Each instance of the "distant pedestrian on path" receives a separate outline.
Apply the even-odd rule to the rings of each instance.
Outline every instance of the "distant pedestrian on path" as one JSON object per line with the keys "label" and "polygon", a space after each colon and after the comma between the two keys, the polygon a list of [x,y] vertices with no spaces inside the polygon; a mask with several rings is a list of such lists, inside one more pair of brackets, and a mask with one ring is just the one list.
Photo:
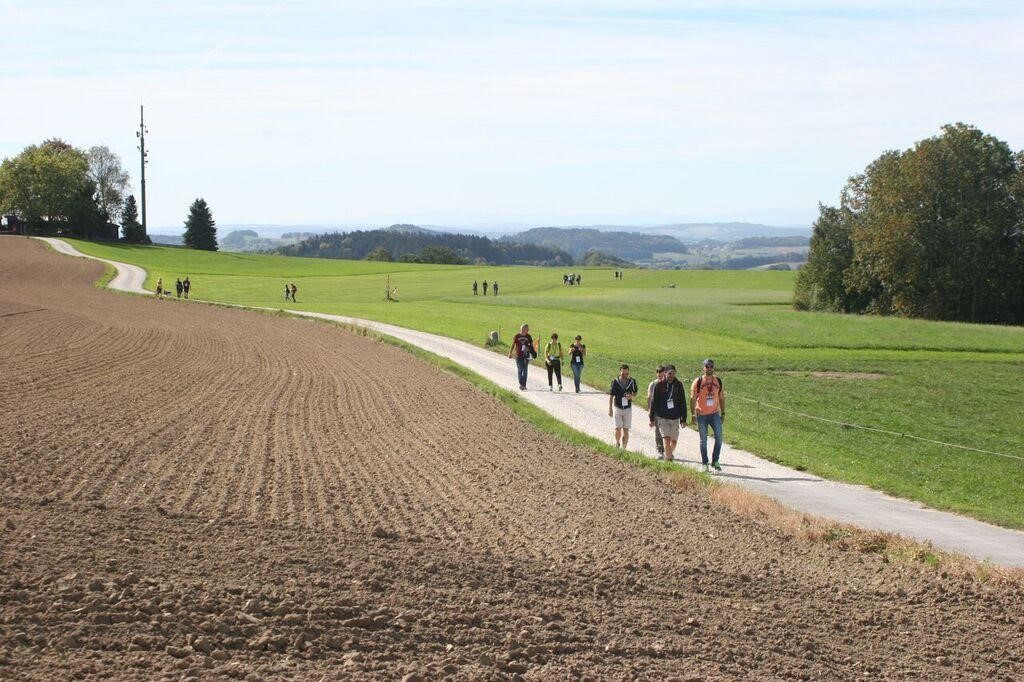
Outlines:
{"label": "distant pedestrian on path", "polygon": [[582,342],[582,337],[576,334],[574,342],[570,347],[570,363],[573,374],[576,394],[581,392],[581,375],[584,365],[584,359],[586,355],[586,346]]}
{"label": "distant pedestrian on path", "polygon": [[719,461],[723,438],[722,434],[725,415],[725,401],[722,380],[715,375],[715,366],[712,358],[703,361],[703,374],[694,380],[691,387],[691,413],[694,417],[697,425],[700,439],[700,452],[703,466],[707,469],[708,463],[707,442],[709,425],[714,433],[715,443],[710,465],[717,471],[722,471]]}
{"label": "distant pedestrian on path", "polygon": [[475,279],[472,284],[472,294],[475,296],[479,295],[478,294],[478,283]]}
{"label": "distant pedestrian on path", "polygon": [[498,296],[499,292],[499,287],[498,283],[496,281],[492,282],[492,288],[493,296]]}
{"label": "distant pedestrian on path", "polygon": [[614,419],[614,431],[616,447],[626,448],[628,444],[632,418],[632,402],[637,393],[637,385],[634,379],[629,376],[629,366],[621,363],[619,376],[612,381],[609,393],[609,402],[608,415]]}
{"label": "distant pedestrian on path", "polygon": [[666,461],[674,461],[674,454],[678,439],[681,425],[685,425],[687,418],[685,388],[677,379],[675,365],[666,365],[663,379],[656,384],[653,391],[651,405],[649,411],[649,421],[652,428],[657,425],[661,432],[663,440]]}
{"label": "distant pedestrian on path", "polygon": [[557,333],[552,333],[549,341],[546,345],[544,350],[549,388],[549,390],[554,390],[553,380],[553,375],[557,378],[558,390],[563,391],[561,367],[564,356],[562,348]]}
{"label": "distant pedestrian on path", "polygon": [[290,286],[287,282],[284,286],[284,299],[286,302],[290,300],[291,292]]}
{"label": "distant pedestrian on path", "polygon": [[489,286],[487,281],[485,280],[482,282],[483,296],[487,296],[488,286]]}
{"label": "distant pedestrian on path", "polygon": [[162,277],[160,277],[157,282],[155,292],[156,298],[162,298],[163,294],[163,284]]}
{"label": "distant pedestrian on path", "polygon": [[296,302],[296,298],[297,286],[293,283],[291,283],[290,286],[291,298],[292,302]]}
{"label": "distant pedestrian on path", "polygon": [[184,286],[180,278],[177,278],[175,286],[176,295],[179,300],[182,296]]}
{"label": "distant pedestrian on path", "polygon": [[183,291],[185,299],[189,299],[191,285],[190,280],[187,275],[183,283]]}
{"label": "distant pedestrian on path", "polygon": [[513,338],[509,353],[510,358],[514,357],[517,365],[517,376],[520,390],[526,391],[527,385],[527,375],[530,362],[534,358],[535,349],[532,337],[529,333],[529,325],[524,323],[521,327],[519,332]]}
{"label": "distant pedestrian on path", "polygon": [[[664,379],[665,369],[664,365],[658,365],[656,369],[656,376],[655,380],[649,383],[647,390],[647,407],[649,411],[651,407],[653,399],[653,391],[658,382]],[[658,459],[663,461],[665,452],[664,444],[661,432],[656,420],[654,423],[654,430],[656,449],[658,453]]]}

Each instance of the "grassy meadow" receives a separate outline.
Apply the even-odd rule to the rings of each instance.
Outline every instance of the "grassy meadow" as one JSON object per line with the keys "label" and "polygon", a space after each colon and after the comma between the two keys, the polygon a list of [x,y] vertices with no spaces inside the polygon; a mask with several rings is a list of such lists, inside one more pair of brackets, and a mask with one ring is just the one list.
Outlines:
{"label": "grassy meadow", "polygon": [[[169,247],[143,247],[69,240],[84,253],[140,265],[148,271],[147,288],[154,289],[157,276],[172,286],[176,277],[190,276],[195,299],[326,312],[373,319],[432,332],[482,345],[489,331],[498,329],[506,342],[522,322],[530,323],[533,336],[543,340],[556,330],[566,346],[575,334],[582,335],[590,353],[583,380],[601,388],[615,375],[618,362],[628,362],[642,383],[658,362],[674,362],[682,378],[696,376],[703,357],[714,357],[727,392],[726,441],[769,459],[836,480],[857,483],[1009,527],[1024,528],[1024,460],[974,452],[814,421],[769,406],[1024,458],[1024,328],[987,326],[793,311],[790,304],[795,273],[780,271],[626,271],[623,281],[613,278],[612,269],[580,268],[582,286],[563,286],[562,270],[549,268],[450,266],[309,259],[247,254],[201,252]],[[472,280],[500,283],[500,296],[472,296]],[[283,303],[284,283],[296,282],[298,303]],[[397,289],[398,304],[383,301],[386,276]]]}

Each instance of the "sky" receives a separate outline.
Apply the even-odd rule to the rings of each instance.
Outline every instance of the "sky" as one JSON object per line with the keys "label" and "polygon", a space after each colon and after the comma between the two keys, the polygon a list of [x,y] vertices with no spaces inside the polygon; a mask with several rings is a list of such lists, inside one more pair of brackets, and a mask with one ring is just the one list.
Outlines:
{"label": "sky", "polygon": [[0,62],[0,158],[14,156],[26,146],[56,136],[82,148],[104,144],[120,155],[138,193],[139,167],[136,134],[143,103],[148,131],[147,201],[150,229],[182,225],[190,202],[203,196],[219,224],[544,224],[549,225],[740,221],[809,226],[820,202],[834,204],[845,181],[886,150],[906,148],[961,120],[1024,150],[1024,2],[945,1],[915,2],[580,0],[455,1],[199,0],[116,2],[108,0],[0,0],[3,52]]}

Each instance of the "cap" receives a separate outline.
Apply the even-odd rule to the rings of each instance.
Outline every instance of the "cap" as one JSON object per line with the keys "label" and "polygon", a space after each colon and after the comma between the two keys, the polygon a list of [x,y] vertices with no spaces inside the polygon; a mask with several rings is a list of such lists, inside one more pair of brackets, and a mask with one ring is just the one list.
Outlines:
{"label": "cap", "polygon": [[703,361],[703,366],[708,367],[706,366],[711,366],[713,367],[715,363],[714,363],[713,359],[708,358]]}

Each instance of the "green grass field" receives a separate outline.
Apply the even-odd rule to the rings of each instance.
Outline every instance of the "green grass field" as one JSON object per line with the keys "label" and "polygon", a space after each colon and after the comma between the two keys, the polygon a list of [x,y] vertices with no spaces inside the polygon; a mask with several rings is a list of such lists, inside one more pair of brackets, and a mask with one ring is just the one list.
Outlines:
{"label": "green grass field", "polygon": [[[196,299],[284,308],[283,284],[295,281],[299,301],[286,307],[368,318],[438,333],[482,345],[488,331],[500,329],[506,341],[522,322],[528,322],[535,338],[545,339],[555,330],[565,342],[581,333],[590,353],[583,380],[604,387],[624,360],[643,381],[658,362],[674,362],[683,377],[696,375],[702,358],[714,356],[729,397],[726,441],[775,461],[835,479],[864,485],[1009,527],[1024,528],[1024,460],[969,451],[815,421],[765,406],[756,401],[817,416],[1022,457],[1024,449],[1024,328],[797,312],[789,305],[795,273],[771,271],[627,271],[624,280],[615,280],[610,269],[576,268],[583,276],[582,286],[562,286],[562,270],[525,267],[440,266],[293,258],[74,241],[84,253],[145,266],[150,290],[160,276],[167,284],[188,274]],[[500,297],[471,296],[472,280],[500,282]],[[383,302],[386,275],[398,290],[399,303]],[[837,377],[836,373],[882,375],[877,378]]]}

